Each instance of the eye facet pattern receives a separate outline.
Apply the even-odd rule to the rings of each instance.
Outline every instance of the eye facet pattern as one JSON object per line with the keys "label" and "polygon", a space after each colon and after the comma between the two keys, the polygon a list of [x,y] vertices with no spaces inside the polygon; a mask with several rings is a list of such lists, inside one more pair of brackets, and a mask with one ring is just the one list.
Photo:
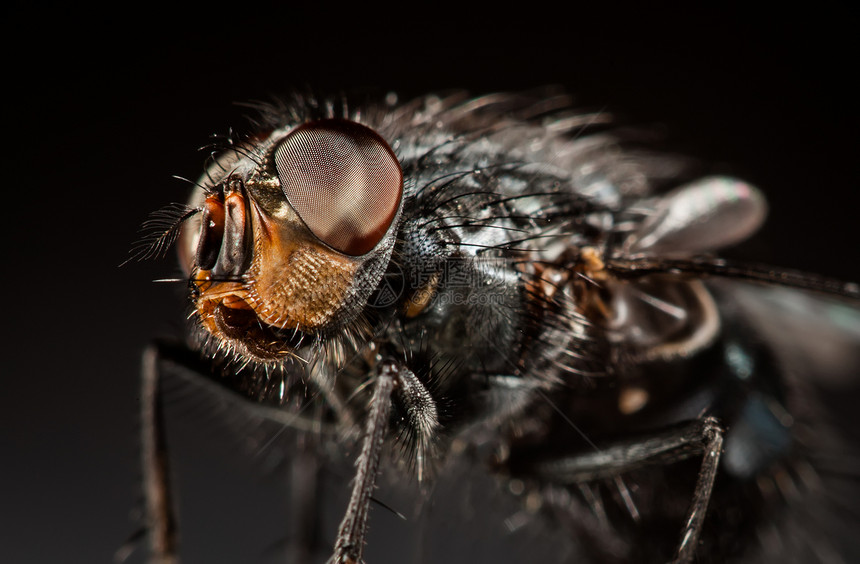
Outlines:
{"label": "eye facet pattern", "polygon": [[305,124],[291,131],[275,150],[275,164],[281,187],[290,204],[313,234],[324,243],[342,253],[354,256],[366,254],[381,241],[396,216],[403,190],[403,179],[399,162],[386,141],[370,128],[351,121],[339,119],[326,119]]}

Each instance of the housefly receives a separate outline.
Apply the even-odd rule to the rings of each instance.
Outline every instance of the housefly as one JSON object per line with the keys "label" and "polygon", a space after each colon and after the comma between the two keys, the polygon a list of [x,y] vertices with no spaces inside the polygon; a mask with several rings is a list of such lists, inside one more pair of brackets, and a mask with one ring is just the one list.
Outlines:
{"label": "housefly", "polygon": [[[143,375],[143,457],[151,562],[177,562],[180,554],[161,402],[162,381],[177,375],[194,386],[233,398],[235,406],[298,437],[292,463],[311,485],[333,445],[355,456],[337,530],[318,531],[315,498],[300,486],[294,497],[299,525],[290,540],[293,561],[362,562],[367,534],[377,481],[413,481],[426,501],[441,475],[473,476],[475,467],[515,501],[518,509],[497,519],[499,538],[534,523],[569,544],[549,559],[580,562],[846,562],[858,555],[846,532],[857,484],[830,479],[851,470],[847,451],[827,425],[813,394],[815,379],[860,373],[859,286],[806,274],[722,260],[712,253],[748,238],[764,221],[767,204],[758,189],[736,178],[698,175],[686,160],[649,151],[632,134],[614,126],[605,112],[575,112],[565,94],[545,94],[449,95],[354,106],[349,100],[296,96],[285,103],[259,104],[254,134],[220,138],[187,204],[169,206],[154,216],[138,257],[156,256],[175,243],[190,295],[190,336],[182,346],[158,342],[145,353]],[[439,561],[429,546],[420,561]]]}

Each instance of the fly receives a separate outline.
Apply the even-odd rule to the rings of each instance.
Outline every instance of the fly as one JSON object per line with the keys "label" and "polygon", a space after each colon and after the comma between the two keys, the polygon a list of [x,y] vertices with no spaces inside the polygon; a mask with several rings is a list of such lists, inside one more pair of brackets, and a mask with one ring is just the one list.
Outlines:
{"label": "fly", "polygon": [[[696,178],[671,158],[643,152],[613,130],[605,113],[576,114],[567,97],[500,94],[480,98],[427,96],[408,103],[359,106],[301,96],[280,105],[261,105],[257,134],[233,140],[212,156],[187,205],[170,207],[153,219],[155,233],[138,251],[152,257],[176,242],[189,289],[191,328],[187,346],[155,345],[144,356],[144,471],[148,532],[153,563],[177,562],[179,553],[159,392],[162,378],[178,370],[202,386],[217,385],[246,397],[262,414],[317,444],[337,441],[358,446],[350,497],[333,544],[329,563],[362,562],[376,477],[389,461],[425,485],[463,449],[484,452],[481,462],[527,502],[508,527],[548,514],[577,545],[576,562],[721,562],[783,556],[803,561],[826,560],[843,548],[827,535],[828,517],[820,521],[819,503],[803,497],[820,481],[814,433],[820,422],[803,408],[803,378],[813,377],[821,355],[797,325],[811,319],[839,335],[831,352],[848,376],[858,374],[859,286],[810,275],[721,260],[712,253],[748,238],[763,223],[767,206],[759,190],[740,180],[723,176]],[[809,363],[799,372],[786,360],[803,348]],[[810,528],[802,539],[794,534],[799,522]],[[785,494],[786,484],[805,493]]]}

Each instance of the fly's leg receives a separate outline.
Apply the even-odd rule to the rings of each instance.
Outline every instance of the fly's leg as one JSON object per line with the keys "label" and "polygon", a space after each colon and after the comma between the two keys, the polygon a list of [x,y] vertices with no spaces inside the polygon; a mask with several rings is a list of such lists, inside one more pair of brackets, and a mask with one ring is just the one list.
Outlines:
{"label": "fly's leg", "polygon": [[144,529],[148,537],[150,553],[149,564],[178,564],[178,524],[173,493],[170,486],[169,457],[163,408],[164,391],[162,387],[168,377],[173,381],[193,387],[196,397],[213,400],[213,407],[233,415],[241,412],[241,424],[270,422],[278,428],[296,431],[303,438],[301,452],[292,465],[291,490],[293,497],[291,528],[289,535],[290,562],[308,562],[320,553],[318,513],[316,503],[320,469],[319,454],[314,447],[320,436],[334,435],[334,428],[322,422],[312,414],[288,411],[251,402],[207,376],[207,366],[200,361],[199,355],[183,346],[167,342],[155,342],[145,351],[142,362],[141,431],[144,500],[145,504]]}
{"label": "fly's leg", "polygon": [[365,427],[363,443],[356,464],[356,471],[351,495],[345,515],[339,528],[333,554],[329,564],[357,564],[361,559],[367,532],[368,511],[378,472],[381,453],[385,437],[389,424],[393,392],[396,386],[401,387],[406,383],[413,385],[414,379],[408,377],[412,372],[387,359],[376,366],[375,386]]}
{"label": "fly's leg", "polygon": [[[169,478],[168,454],[161,391],[162,371],[167,371],[227,401],[236,401],[233,393],[214,383],[196,370],[186,350],[163,344],[154,344],[144,353],[142,381],[142,452],[145,504],[145,522],[150,544],[150,564],[178,564],[178,524]],[[376,365],[375,386],[364,431],[364,438],[358,459],[351,497],[338,532],[331,563],[346,564],[360,563],[366,537],[369,506],[378,473],[382,447],[388,429],[392,400],[396,397],[407,413],[410,426],[422,449],[430,442],[438,423],[435,405],[424,387],[412,372],[392,361],[385,360]],[[308,458],[293,466],[293,487],[296,529],[291,532],[291,561],[302,562],[314,557],[319,538],[316,519],[308,520],[307,515],[316,515],[316,487],[318,483],[319,463],[314,452],[307,452]],[[300,414],[288,414],[254,405],[252,414],[299,431],[329,432],[314,419]]]}
{"label": "fly's leg", "polygon": [[705,426],[702,430],[702,436],[705,442],[702,465],[699,472],[696,485],[679,545],[676,551],[674,562],[679,563],[691,562],[694,556],[713,488],[723,447],[725,431],[717,425],[715,420],[711,420],[711,424]]}
{"label": "fly's leg", "polygon": [[422,482],[424,478],[424,469],[432,448],[432,442],[436,435],[439,425],[437,408],[432,396],[422,382],[408,369],[401,367],[397,375],[395,397],[406,413],[406,423],[410,431],[409,435],[417,448],[415,457],[418,482]]}
{"label": "fly's leg", "polygon": [[352,491],[345,515],[339,527],[333,555],[330,561],[333,564],[354,564],[360,562],[365,542],[369,507],[378,472],[381,452],[389,421],[391,406],[391,398],[395,383],[394,378],[398,367],[392,362],[386,361],[378,364],[374,390],[366,423],[363,444],[356,463],[356,471]]}
{"label": "fly's leg", "polygon": [[725,432],[714,418],[710,417],[689,422],[638,441],[615,444],[595,452],[539,464],[534,468],[539,476],[553,483],[572,485],[585,483],[613,477],[642,467],[661,464],[668,464],[699,455],[704,456],[673,562],[679,564],[691,562],[695,552],[712,491],[723,446]]}
{"label": "fly's leg", "polygon": [[567,488],[556,486],[546,486],[542,492],[543,501],[552,512],[558,522],[568,530],[577,531],[587,551],[595,557],[595,561],[607,564],[627,561],[631,550],[629,543],[621,536],[603,519],[603,515],[595,515],[591,508],[571,494]]}
{"label": "fly's leg", "polygon": [[159,363],[160,353],[157,345],[152,345],[144,352],[142,366],[142,380],[141,403],[142,428],[141,432],[144,494],[145,500],[145,526],[148,532],[150,548],[150,564],[175,564],[179,562],[177,550],[178,542],[177,522],[174,503],[169,480],[169,469],[163,409],[160,391],[160,382]]}

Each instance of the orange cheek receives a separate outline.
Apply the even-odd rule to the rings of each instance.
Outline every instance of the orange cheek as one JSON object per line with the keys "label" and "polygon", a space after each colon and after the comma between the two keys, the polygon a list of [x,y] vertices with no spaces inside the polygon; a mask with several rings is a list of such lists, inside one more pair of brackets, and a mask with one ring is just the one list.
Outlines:
{"label": "orange cheek", "polygon": [[276,238],[262,238],[248,276],[248,302],[262,321],[277,328],[292,329],[298,327],[301,331],[312,332],[321,328],[335,317],[344,302],[356,271],[356,265],[354,261],[311,243],[284,242]]}

